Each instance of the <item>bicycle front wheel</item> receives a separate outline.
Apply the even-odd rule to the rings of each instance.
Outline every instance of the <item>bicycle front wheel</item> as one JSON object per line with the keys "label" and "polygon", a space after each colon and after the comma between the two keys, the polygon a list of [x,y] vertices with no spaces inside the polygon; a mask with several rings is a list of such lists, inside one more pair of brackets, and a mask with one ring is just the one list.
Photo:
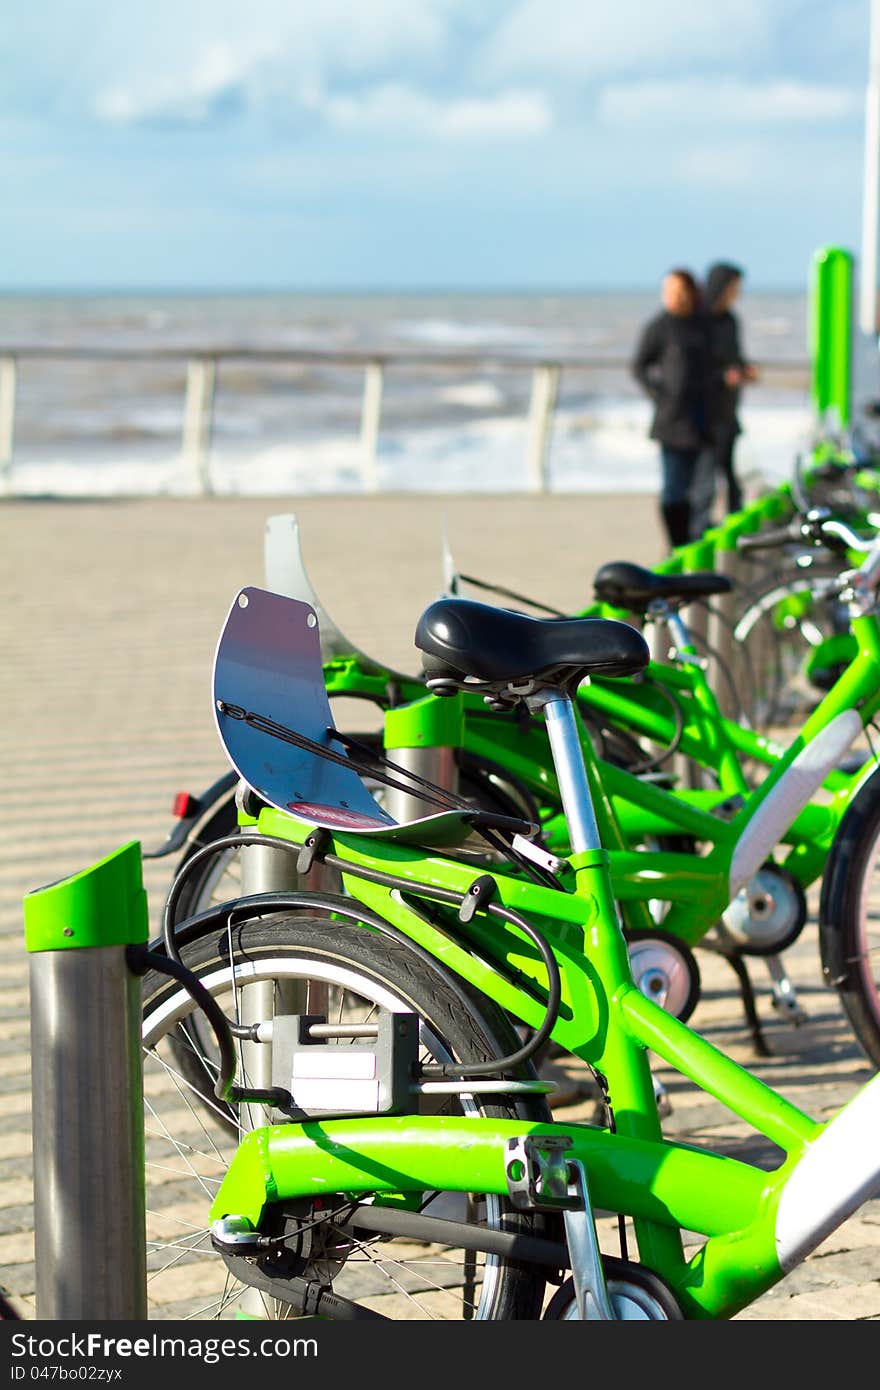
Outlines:
{"label": "bicycle front wheel", "polygon": [[820,649],[832,651],[832,639],[841,642],[849,631],[848,618],[837,591],[841,566],[832,561],[811,561],[807,567],[777,574],[746,591],[742,611],[734,626],[734,641],[745,650],[750,687],[747,715],[756,730],[801,722],[841,672],[833,662],[827,669],[812,669],[811,659]]}
{"label": "bicycle front wheel", "polygon": [[841,1002],[863,1051],[876,1067],[880,1067],[880,772],[875,772],[862,786],[847,811],[833,845],[823,879],[820,907],[820,933],[825,971],[838,990]]}
{"label": "bicycle front wheel", "polygon": [[[211,1095],[217,1070],[212,1050],[202,1046],[203,1030],[191,1027],[194,1006],[179,984],[155,973],[145,977],[143,1022],[150,1317],[158,1318],[255,1316],[273,1318],[296,1316],[296,1306],[239,1283],[230,1264],[212,1248],[207,1227],[208,1209],[238,1143],[240,1131],[266,1117],[221,1105]],[[463,1062],[485,1060],[516,1050],[518,1043],[508,1022],[491,1004],[456,989],[435,969],[403,946],[364,929],[323,918],[292,916],[249,920],[228,931],[213,931],[183,947],[182,958],[229,1013],[250,1018],[255,994],[259,1011],[322,1013],[344,1023],[373,1022],[382,1010],[419,1015],[422,1058]],[[311,1212],[298,1211],[297,1223],[308,1236],[301,1277],[331,1284],[334,1293],[390,1319],[530,1319],[539,1317],[545,1280],[531,1268],[504,1256],[468,1253],[451,1245],[367,1235],[351,1239],[351,1210],[344,1211],[346,1234],[334,1227],[335,1205],[324,1196]],[[535,1232],[535,1218],[494,1195],[425,1193],[424,1213],[510,1232]],[[550,1117],[540,1096],[490,1105],[463,1095],[419,1100],[420,1111],[481,1114],[535,1121]],[[252,1044],[240,1067],[239,1084],[264,1085],[259,1044]],[[190,1050],[193,1066],[180,1069],[180,1049]]]}

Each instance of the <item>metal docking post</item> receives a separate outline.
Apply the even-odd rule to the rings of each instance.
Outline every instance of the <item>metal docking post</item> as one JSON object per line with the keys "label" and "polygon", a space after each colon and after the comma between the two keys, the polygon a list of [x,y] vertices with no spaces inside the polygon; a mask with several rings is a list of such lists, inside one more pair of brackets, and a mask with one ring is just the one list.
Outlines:
{"label": "metal docking post", "polygon": [[146,899],[142,885],[140,845],[133,841],[89,869],[29,894],[24,900],[25,943],[30,956],[36,1298],[38,1319],[89,1321],[146,1318],[145,1187],[140,981],[127,964],[127,946],[146,943],[148,931]]}
{"label": "metal docking post", "polygon": [[[732,592],[716,596],[708,620],[708,643],[712,654],[710,658],[710,682],[715,693],[722,714],[729,718],[736,718],[738,711],[739,686],[740,674],[733,634],[737,609],[738,597],[736,586]],[[715,553],[715,571],[731,580],[737,585],[741,569],[735,538],[731,538],[728,545],[718,546]]]}

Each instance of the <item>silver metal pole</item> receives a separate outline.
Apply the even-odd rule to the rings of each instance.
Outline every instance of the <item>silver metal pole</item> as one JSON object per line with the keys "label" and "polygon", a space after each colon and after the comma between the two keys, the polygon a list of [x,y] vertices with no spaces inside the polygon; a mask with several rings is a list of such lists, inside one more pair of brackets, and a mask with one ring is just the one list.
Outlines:
{"label": "silver metal pole", "polygon": [[38,1318],[51,1320],[142,1319],[146,1317],[143,1107],[141,1069],[141,985],[127,967],[124,946],[41,952],[30,957],[36,1307]]}
{"label": "silver metal pole", "polygon": [[192,358],[188,363],[182,446],[183,457],[195,491],[203,496],[211,493],[209,459],[211,440],[217,364],[215,358]]}
{"label": "silver metal pole", "polygon": [[[305,885],[298,882],[295,855],[269,846],[253,845],[240,850],[242,896],[266,892],[281,891]],[[307,1011],[306,984],[298,980],[278,981],[269,980],[248,984],[238,990],[238,1012],[242,1023],[267,1022],[277,1013],[303,1013]],[[261,1090],[272,1087],[272,1044],[242,1041],[240,1045],[242,1083]],[[267,1108],[259,1105],[242,1105],[240,1113],[242,1128],[250,1130],[271,1122]]]}
{"label": "silver metal pole", "polygon": [[[455,748],[450,746],[388,748],[386,752],[393,762],[418,776],[452,792],[458,792],[458,768],[455,758]],[[437,807],[411,793],[388,787],[383,790],[382,804],[385,810],[397,821],[402,824],[436,812]]]}
{"label": "silver metal pole", "polygon": [[[738,599],[735,590],[716,596],[712,602],[713,612],[709,615],[708,630],[708,642],[714,653],[710,658],[709,675],[710,684],[716,695],[721,713],[728,718],[736,716],[737,692],[731,689],[730,677],[735,679],[733,629]],[[715,557],[715,571],[735,581],[738,569],[738,556],[736,551],[717,549]]]}
{"label": "silver metal pole", "polygon": [[381,361],[368,363],[365,369],[360,438],[362,478],[365,491],[374,493],[378,488],[377,459],[380,430],[384,369]]}
{"label": "silver metal pole", "polygon": [[548,483],[548,466],[553,416],[557,399],[560,370],[557,364],[545,363],[536,367],[533,372],[531,397],[529,409],[526,459],[529,491],[546,492]]}
{"label": "silver metal pole", "polygon": [[141,985],[127,964],[127,945],[145,942],[148,927],[139,844],[132,843],[80,874],[28,895],[24,901],[25,940],[30,963],[35,1260],[37,1318],[53,1320],[142,1320],[146,1315],[145,1159],[141,1046]]}
{"label": "silver metal pole", "polygon": [[10,354],[0,355],[0,485],[5,493],[12,492],[12,471],[17,378],[17,367],[16,358]]}
{"label": "silver metal pole", "polygon": [[880,0],[871,0],[868,81],[866,93],[863,193],[862,243],[860,273],[859,324],[864,334],[873,335],[878,332],[878,213],[880,209]]}
{"label": "silver metal pole", "polygon": [[570,834],[573,853],[579,853],[601,847],[581,746],[579,733],[571,700],[559,698],[544,704],[544,714],[564,812]]}

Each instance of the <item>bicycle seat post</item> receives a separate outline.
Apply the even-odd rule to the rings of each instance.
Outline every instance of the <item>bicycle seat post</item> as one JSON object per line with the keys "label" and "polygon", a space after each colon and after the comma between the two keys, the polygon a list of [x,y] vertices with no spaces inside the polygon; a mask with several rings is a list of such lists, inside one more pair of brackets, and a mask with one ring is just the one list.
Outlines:
{"label": "bicycle seat post", "polygon": [[647,617],[658,625],[665,625],[671,640],[672,646],[667,659],[682,661],[690,665],[705,665],[701,658],[697,658],[690,629],[679,610],[663,598],[652,602],[647,609]]}
{"label": "bicycle seat post", "polygon": [[544,691],[534,703],[543,710],[564,812],[569,829],[573,854],[601,848],[592,799],[589,788],[577,723],[571,699],[560,691]]}

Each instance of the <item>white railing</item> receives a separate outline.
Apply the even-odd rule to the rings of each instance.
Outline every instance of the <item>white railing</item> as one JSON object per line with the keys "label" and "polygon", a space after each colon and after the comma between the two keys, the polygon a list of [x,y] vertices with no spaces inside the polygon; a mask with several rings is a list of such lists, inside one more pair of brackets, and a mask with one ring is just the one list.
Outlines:
{"label": "white railing", "polygon": [[[377,465],[386,370],[431,369],[441,372],[453,370],[531,372],[531,387],[525,433],[525,459],[529,490],[546,492],[553,423],[562,371],[629,371],[629,359],[609,356],[539,358],[499,354],[431,353],[356,353],[226,347],[220,348],[53,348],[0,346],[0,492],[14,495],[14,445],[18,368],[20,361],[102,362],[187,362],[181,451],[192,492],[204,495],[212,493],[210,466],[215,398],[222,365],[241,362],[361,369],[365,375],[360,420],[361,481],[365,492],[376,492],[379,486]],[[806,388],[810,366],[805,359],[778,359],[761,364],[763,376],[784,375],[789,385]]]}

